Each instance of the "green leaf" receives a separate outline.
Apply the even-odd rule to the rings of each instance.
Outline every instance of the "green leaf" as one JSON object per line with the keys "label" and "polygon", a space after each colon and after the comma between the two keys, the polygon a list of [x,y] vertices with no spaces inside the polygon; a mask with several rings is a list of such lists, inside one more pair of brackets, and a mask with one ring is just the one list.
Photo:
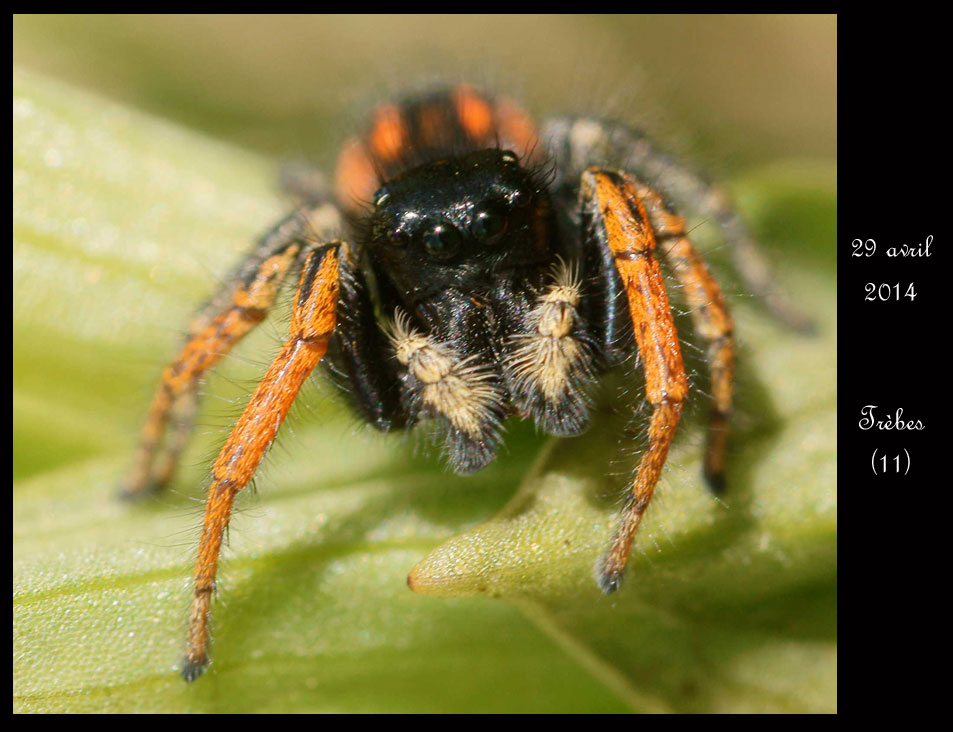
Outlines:
{"label": "green leaf", "polygon": [[808,254],[785,261],[784,280],[821,326],[815,339],[790,335],[741,296],[732,299],[742,346],[728,490],[722,502],[709,496],[698,476],[704,396],[695,401],[642,529],[623,589],[607,599],[596,591],[591,570],[612,529],[619,490],[634,459],[623,410],[603,410],[590,433],[574,440],[544,440],[525,424],[508,424],[507,452],[490,468],[468,479],[451,476],[410,438],[372,434],[359,426],[321,380],[308,387],[257,481],[261,493],[244,495],[232,526],[214,610],[213,664],[205,677],[187,686],[174,671],[183,649],[191,565],[201,519],[201,496],[211,458],[284,334],[287,318],[278,313],[207,381],[202,420],[174,491],[147,506],[128,506],[114,499],[155,380],[177,344],[190,313],[253,238],[285,211],[273,188],[275,165],[261,158],[24,71],[14,72],[14,316],[13,321],[14,711],[279,711],[288,712],[479,711],[830,711],[835,709],[836,534],[835,327],[834,282],[829,257],[833,196],[832,171],[794,161],[735,180],[735,192],[766,238],[803,245]]}

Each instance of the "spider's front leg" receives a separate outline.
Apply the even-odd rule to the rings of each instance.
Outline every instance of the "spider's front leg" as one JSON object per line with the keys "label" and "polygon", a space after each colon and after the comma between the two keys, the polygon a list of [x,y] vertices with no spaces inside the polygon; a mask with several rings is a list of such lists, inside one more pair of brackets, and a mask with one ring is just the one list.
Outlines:
{"label": "spider's front leg", "polygon": [[133,499],[149,495],[160,490],[172,480],[181,452],[189,438],[198,402],[198,386],[202,377],[245,336],[264,320],[286,275],[300,259],[303,239],[316,233],[323,238],[326,231],[339,229],[341,225],[338,211],[328,203],[303,209],[285,219],[260,240],[216,295],[199,311],[190,324],[187,341],[180,353],[164,370],[143,427],[133,465],[122,484],[121,496]]}
{"label": "spider's front leg", "polygon": [[590,168],[582,174],[580,189],[584,234],[587,240],[597,239],[611,251],[626,294],[635,335],[644,368],[647,400],[652,406],[647,445],[629,493],[613,540],[597,571],[600,586],[606,594],[617,589],[627,562],[635,535],[645,510],[651,499],[667,457],[688,391],[688,385],[676,330],[662,275],[655,257],[656,241],[648,215],[636,191],[635,183],[627,175],[598,168]]}
{"label": "spider's front leg", "polygon": [[758,297],[774,315],[790,327],[802,333],[811,333],[814,327],[812,320],[779,288],[766,259],[742,218],[733,207],[727,195],[690,167],[656,148],[644,134],[617,123],[589,118],[558,117],[545,122],[541,137],[548,140],[557,158],[557,175],[554,185],[574,186],[580,174],[589,166],[602,164],[619,165],[632,172],[642,181],[648,181],[680,210],[714,222],[728,244],[735,268],[742,279],[745,289]]}
{"label": "spider's front leg", "polygon": [[729,413],[732,405],[735,348],[734,335],[734,324],[717,281],[710,273],[703,259],[688,238],[684,219],[672,211],[657,192],[635,180],[635,192],[645,209],[657,240],[657,248],[681,285],[681,294],[689,306],[696,333],[707,341],[712,401],[706,445],[704,475],[712,491],[717,494],[723,491],[725,483],[724,475]]}
{"label": "spider's front leg", "polygon": [[309,249],[304,259],[290,326],[290,335],[250,399],[214,464],[196,565],[186,653],[181,672],[187,682],[200,676],[208,662],[209,613],[223,534],[228,525],[235,497],[251,480],[304,382],[323,357],[336,324],[339,286],[339,256],[346,257],[348,250],[344,243],[337,241]]}

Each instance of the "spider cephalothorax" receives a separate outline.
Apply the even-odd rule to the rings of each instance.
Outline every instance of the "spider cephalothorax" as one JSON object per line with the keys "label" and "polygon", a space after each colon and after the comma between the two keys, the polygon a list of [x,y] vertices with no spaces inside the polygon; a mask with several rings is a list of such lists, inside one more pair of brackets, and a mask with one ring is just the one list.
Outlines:
{"label": "spider cephalothorax", "polygon": [[[522,167],[515,152],[488,148],[433,162],[407,171],[377,190],[369,220],[369,236],[361,243],[367,258],[367,269],[376,284],[376,301],[382,311],[395,317],[391,333],[404,421],[411,424],[430,417],[444,433],[444,452],[457,472],[471,472],[485,466],[495,455],[503,418],[514,412],[535,417],[545,430],[562,434],[576,433],[584,421],[577,418],[572,429],[566,426],[573,418],[561,410],[533,410],[530,405],[540,388],[533,377],[535,365],[548,370],[548,378],[564,380],[555,390],[569,390],[569,373],[562,373],[554,359],[571,348],[578,358],[565,358],[566,366],[587,373],[574,362],[583,360],[585,336],[573,316],[579,301],[578,282],[570,281],[555,227],[551,201],[539,173]],[[573,344],[552,350],[548,365],[534,357],[540,339],[573,339]],[[341,361],[336,348],[330,360],[332,367]],[[552,384],[545,384],[555,404],[558,400]]]}
{"label": "spider cephalothorax", "polygon": [[[590,392],[598,377],[632,355],[641,359],[650,414],[648,434],[615,535],[597,568],[597,581],[607,593],[618,587],[637,529],[661,473],[689,389],[660,262],[668,266],[691,313],[697,335],[708,344],[712,407],[703,471],[715,490],[723,486],[726,424],[731,405],[734,358],[733,326],[719,287],[687,237],[684,221],[671,206],[676,203],[715,220],[739,257],[739,269],[751,291],[766,292],[765,270],[741,221],[709,185],[653,148],[646,138],[624,126],[588,118],[554,118],[537,129],[527,114],[506,98],[493,99],[465,85],[378,106],[366,132],[345,144],[338,160],[333,195],[315,175],[289,182],[304,204],[259,241],[228,282],[194,319],[186,346],[164,372],[145,425],[135,463],[123,488],[128,496],[142,496],[169,483],[193,422],[199,380],[237,341],[264,319],[282,282],[293,272],[299,274],[288,339],[258,386],[214,464],[196,568],[184,677],[193,681],[207,664],[210,606],[221,543],[236,494],[249,483],[303,383],[322,359],[361,417],[384,432],[425,423],[435,427],[450,468],[465,474],[482,468],[495,458],[507,416],[533,419],[540,430],[553,435],[577,435],[588,424]],[[768,302],[787,321],[800,326],[799,316],[774,295]]]}

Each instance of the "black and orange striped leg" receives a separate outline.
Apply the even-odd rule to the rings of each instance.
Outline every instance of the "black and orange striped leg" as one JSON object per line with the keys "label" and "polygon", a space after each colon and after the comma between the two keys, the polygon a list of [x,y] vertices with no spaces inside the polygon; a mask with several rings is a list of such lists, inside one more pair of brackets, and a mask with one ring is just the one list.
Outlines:
{"label": "black and orange striped leg", "polygon": [[728,423],[732,403],[735,350],[734,325],[720,288],[701,257],[688,238],[684,220],[669,209],[659,194],[646,186],[636,183],[636,192],[643,204],[653,228],[662,258],[671,269],[681,285],[681,291],[690,309],[696,333],[706,341],[710,375],[712,403],[703,470],[712,492],[723,492]]}
{"label": "black and orange striped leg", "polygon": [[794,330],[804,333],[813,332],[813,322],[799,306],[781,289],[761,248],[750,232],[745,222],[734,208],[728,195],[690,168],[673,157],[659,151],[643,137],[628,143],[627,165],[643,180],[649,181],[680,209],[716,223],[728,244],[734,266],[746,290],[757,297],[778,319]]}
{"label": "black and orange striped leg", "polygon": [[122,484],[121,495],[126,498],[135,499],[150,495],[164,488],[174,476],[179,456],[189,439],[198,403],[197,389],[202,377],[246,335],[263,321],[285,277],[300,257],[304,239],[311,236],[316,223],[338,216],[326,206],[298,212],[287,218],[261,239],[239,268],[214,298],[193,318],[186,343],[180,353],[164,370],[143,427],[133,465]]}
{"label": "black and orange striped leg", "polygon": [[254,392],[214,464],[196,565],[186,653],[181,670],[184,680],[192,681],[201,675],[208,661],[209,616],[223,534],[228,525],[235,497],[251,480],[304,382],[323,357],[335,327],[338,296],[339,252],[347,251],[341,242],[334,242],[309,251],[304,260],[292,315],[289,337]]}
{"label": "black and orange striped leg", "polygon": [[613,256],[627,296],[632,323],[645,374],[646,396],[652,408],[648,434],[648,444],[640,462],[616,531],[610,547],[597,567],[597,579],[604,592],[609,593],[617,589],[629,557],[636,532],[662,472],[680,417],[688,385],[672,313],[655,253],[656,243],[652,227],[632,179],[624,174],[591,167],[582,174],[580,192],[583,222],[586,240],[597,239],[607,244]]}
{"label": "black and orange striped leg", "polygon": [[745,290],[754,295],[779,319],[792,329],[804,333],[813,332],[813,321],[779,286],[761,249],[742,218],[733,207],[728,196],[687,165],[656,148],[644,134],[620,124],[591,118],[560,117],[548,120],[543,127],[542,136],[548,140],[558,159],[557,171],[565,171],[567,184],[572,184],[587,166],[609,161],[630,171],[640,180],[649,182],[680,210],[716,224],[728,245],[735,268],[740,276]]}
{"label": "black and orange striped leg", "polygon": [[169,413],[167,433],[162,451],[156,455],[152,465],[150,480],[151,491],[159,491],[171,483],[178,467],[179,458],[189,441],[198,411],[199,394],[197,388],[191,388],[183,393],[174,403]]}

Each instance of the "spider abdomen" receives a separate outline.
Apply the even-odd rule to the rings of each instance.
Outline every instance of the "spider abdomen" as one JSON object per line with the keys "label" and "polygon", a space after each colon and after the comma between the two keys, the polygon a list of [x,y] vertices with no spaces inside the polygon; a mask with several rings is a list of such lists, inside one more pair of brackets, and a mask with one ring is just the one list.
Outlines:
{"label": "spider abdomen", "polygon": [[538,133],[532,119],[524,110],[507,98],[491,99],[466,83],[456,87],[380,105],[372,113],[372,122],[365,134],[346,143],[338,159],[335,174],[335,189],[341,205],[352,213],[359,213],[382,183],[396,178],[411,169],[440,160],[480,150],[492,148],[511,150],[522,159],[535,158]]}

